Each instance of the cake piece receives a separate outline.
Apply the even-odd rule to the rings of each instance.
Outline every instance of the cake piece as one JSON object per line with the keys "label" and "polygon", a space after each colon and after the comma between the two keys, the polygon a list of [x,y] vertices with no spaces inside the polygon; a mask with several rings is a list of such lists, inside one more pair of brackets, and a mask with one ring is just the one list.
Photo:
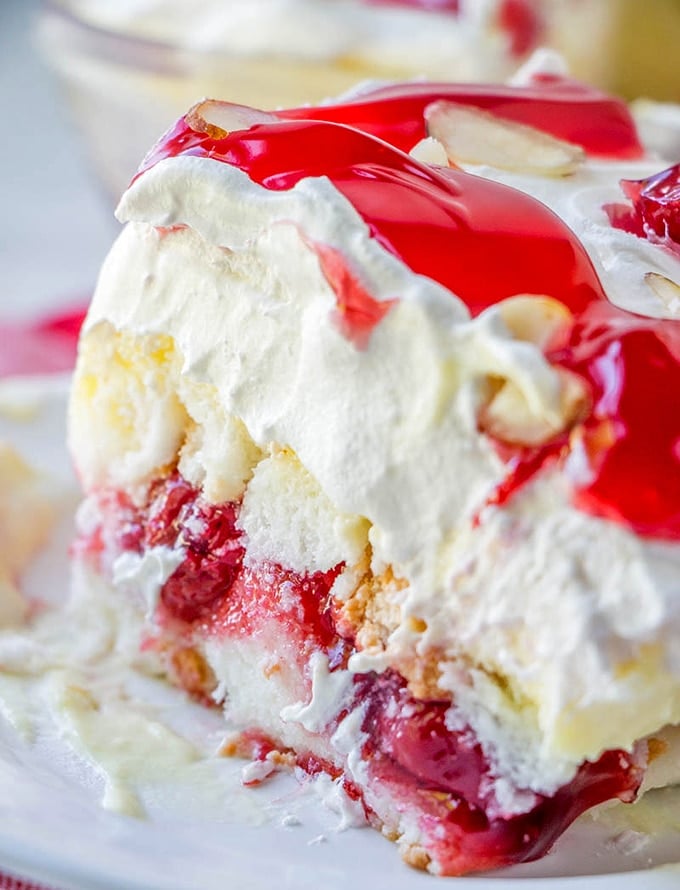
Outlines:
{"label": "cake piece", "polygon": [[673,244],[651,231],[640,196],[657,198],[655,225],[677,213],[677,204],[654,186],[658,165],[645,158],[625,105],[569,80],[543,73],[521,87],[397,84],[340,103],[271,113],[209,100],[192,109],[151,151],[117,209],[126,225],[105,263],[82,335],[70,406],[70,445],[85,492],[75,557],[112,587],[112,599],[138,604],[140,654],[193,696],[224,708],[228,723],[240,732],[229,753],[327,774],[412,865],[449,876],[539,858],[578,814],[606,799],[634,800],[651,758],[664,750],[662,729],[680,721],[678,573],[680,569],[680,415],[673,408],[680,390],[680,345],[674,305],[659,294],[660,283],[678,287],[680,268]]}

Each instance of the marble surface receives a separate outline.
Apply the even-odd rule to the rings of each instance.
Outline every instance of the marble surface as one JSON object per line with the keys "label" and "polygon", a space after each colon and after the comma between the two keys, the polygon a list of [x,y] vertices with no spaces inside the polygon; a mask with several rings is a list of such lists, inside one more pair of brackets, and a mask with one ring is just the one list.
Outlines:
{"label": "marble surface", "polygon": [[100,192],[70,125],[68,112],[49,70],[42,60],[35,39],[35,23],[40,7],[40,0],[0,0],[0,219],[0,321],[22,319],[85,302],[92,291],[100,264],[118,228],[108,198]]}

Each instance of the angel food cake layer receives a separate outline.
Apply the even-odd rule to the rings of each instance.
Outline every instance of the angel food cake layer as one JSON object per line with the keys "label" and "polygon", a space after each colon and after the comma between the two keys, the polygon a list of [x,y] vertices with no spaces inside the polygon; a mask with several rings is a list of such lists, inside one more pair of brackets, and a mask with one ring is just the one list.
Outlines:
{"label": "angel food cake layer", "polygon": [[571,81],[543,73],[516,87],[411,84],[384,88],[343,103],[272,113],[212,101],[196,107],[155,146],[118,208],[125,227],[107,259],[83,332],[70,409],[70,444],[85,491],[76,558],[109,581],[121,602],[137,604],[140,657],[199,699],[224,709],[229,725],[240,731],[230,750],[263,761],[262,774],[280,762],[330,776],[368,821],[398,843],[407,862],[439,874],[458,874],[538,858],[579,813],[606,799],[634,800],[651,762],[664,764],[664,727],[680,721],[679,609],[680,535],[680,367],[677,167],[666,171],[644,154],[625,105]]}

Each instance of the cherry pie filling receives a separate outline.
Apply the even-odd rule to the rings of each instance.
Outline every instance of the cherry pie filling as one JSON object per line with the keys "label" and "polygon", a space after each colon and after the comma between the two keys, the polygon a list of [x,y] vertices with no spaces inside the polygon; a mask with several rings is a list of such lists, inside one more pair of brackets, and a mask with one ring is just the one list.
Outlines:
{"label": "cherry pie filling", "polygon": [[[550,797],[535,796],[533,807],[520,815],[502,815],[493,799],[493,770],[470,728],[453,731],[446,726],[446,713],[452,702],[415,700],[404,679],[393,669],[382,674],[368,673],[355,675],[353,697],[347,710],[362,706],[363,759],[369,764],[370,781],[388,790],[401,810],[418,810],[420,823],[433,845],[430,851],[445,872],[457,873],[496,867],[539,857],[578,815],[598,803],[611,798],[634,799],[643,773],[633,756],[623,751],[608,751],[596,762],[583,764],[574,779]],[[261,626],[276,621],[282,637],[297,654],[299,673],[303,675],[314,651],[326,654],[330,671],[344,669],[356,647],[344,624],[342,634],[330,588],[343,567],[303,576],[273,563],[256,567],[244,564],[245,551],[237,525],[239,505],[206,503],[197,490],[175,472],[152,483],[145,504],[136,507],[122,493],[99,493],[106,504],[104,524],[78,544],[80,552],[99,562],[105,551],[142,553],[152,546],[183,547],[184,560],[164,584],[155,615],[159,637],[148,646],[161,645],[165,631],[178,647],[199,639],[257,638]],[[278,740],[259,735],[257,727],[251,727],[244,745],[252,756],[262,758],[277,747]],[[324,770],[334,776],[341,775],[337,766],[321,762],[308,751],[296,751],[296,763],[311,774]],[[362,801],[368,818],[373,818],[372,808],[356,785],[347,779],[345,786],[349,795]],[[348,710],[339,713],[326,730],[331,735]]]}

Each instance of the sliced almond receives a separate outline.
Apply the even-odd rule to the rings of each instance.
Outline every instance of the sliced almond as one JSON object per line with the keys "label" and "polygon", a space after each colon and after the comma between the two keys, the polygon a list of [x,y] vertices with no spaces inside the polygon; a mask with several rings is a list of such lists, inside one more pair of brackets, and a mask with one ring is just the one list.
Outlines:
{"label": "sliced almond", "polygon": [[278,122],[279,118],[274,114],[247,106],[215,100],[208,99],[200,102],[193,106],[185,117],[186,122],[194,131],[207,133],[213,139],[225,138],[230,132],[238,130],[246,130],[259,123],[271,123]]}
{"label": "sliced almond", "polygon": [[410,154],[414,159],[422,163],[447,167],[450,163],[445,150],[441,142],[432,137],[428,137],[421,140],[411,149]]}
{"label": "sliced almond", "polygon": [[668,314],[674,317],[680,317],[680,285],[663,275],[653,272],[649,272],[645,274],[645,281],[662,303]]}
{"label": "sliced almond", "polygon": [[543,351],[558,348],[566,343],[573,324],[573,316],[569,309],[561,302],[551,297],[542,295],[522,294],[504,300],[498,306],[503,322],[516,339],[533,343]]}
{"label": "sliced almond", "polygon": [[574,375],[558,367],[557,372],[560,384],[559,412],[547,414],[538,414],[530,408],[523,393],[519,387],[510,381],[505,381],[488,403],[481,411],[479,417],[480,428],[496,438],[504,442],[529,446],[538,446],[574,424],[585,412],[589,403],[588,393],[582,381]]}
{"label": "sliced almond", "polygon": [[572,174],[584,160],[585,154],[580,146],[558,139],[538,129],[511,121],[477,108],[443,100],[430,104],[424,111],[428,134],[441,142],[450,162],[457,163],[484,164],[511,171],[558,177]]}

